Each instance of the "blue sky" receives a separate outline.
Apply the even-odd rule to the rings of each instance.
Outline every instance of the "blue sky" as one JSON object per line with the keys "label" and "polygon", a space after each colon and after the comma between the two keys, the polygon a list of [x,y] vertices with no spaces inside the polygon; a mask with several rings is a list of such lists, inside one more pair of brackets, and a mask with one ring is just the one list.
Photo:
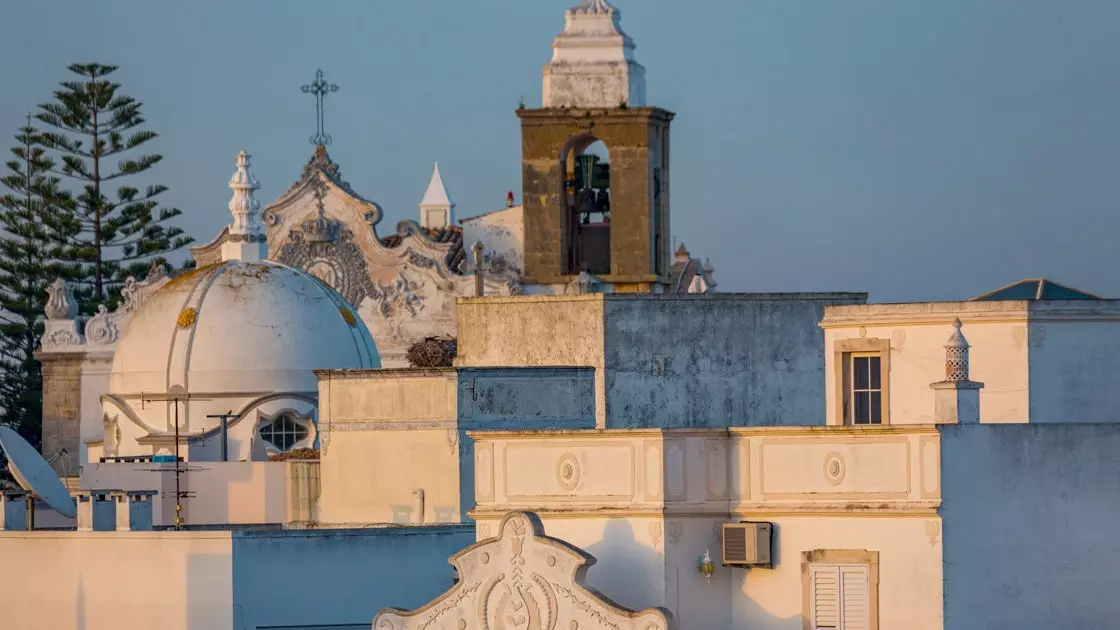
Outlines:
{"label": "blue sky", "polygon": [[[1120,49],[1115,45],[1120,3],[1110,0],[844,0],[676,0],[616,0],[647,72],[649,103],[674,110],[672,232],[696,254],[711,256],[722,291],[862,290],[875,301],[962,299],[1020,278],[1043,276],[1111,297],[1120,297],[1116,242],[1120,229]],[[320,67],[342,90],[328,98],[326,124],[335,141],[330,152],[357,190],[386,208],[379,232],[390,233],[399,219],[413,218],[436,159],[462,217],[503,206],[506,190],[520,191],[518,101],[540,105],[540,73],[570,0],[249,1],[41,0],[8,4],[0,20],[0,131],[11,137],[28,109],[47,99],[70,61],[117,63],[124,90],[144,101],[149,127],[162,135],[152,146],[166,157],[152,178],[171,187],[165,199],[185,212],[181,225],[204,243],[228,220],[226,183],[241,147],[250,150],[266,204],[297,178],[312,149],[314,102],[298,90]]]}

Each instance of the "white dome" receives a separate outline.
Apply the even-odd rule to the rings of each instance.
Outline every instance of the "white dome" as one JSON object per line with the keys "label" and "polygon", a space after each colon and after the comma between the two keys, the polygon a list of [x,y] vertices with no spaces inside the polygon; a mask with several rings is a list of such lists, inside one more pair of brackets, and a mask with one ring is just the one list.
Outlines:
{"label": "white dome", "polygon": [[119,396],[185,391],[200,397],[215,394],[259,395],[274,392],[317,392],[316,369],[380,368],[380,357],[369,331],[341,296],[315,277],[270,261],[248,262],[233,260],[183,273],[146,299],[128,324],[117,345],[112,367],[109,392]]}

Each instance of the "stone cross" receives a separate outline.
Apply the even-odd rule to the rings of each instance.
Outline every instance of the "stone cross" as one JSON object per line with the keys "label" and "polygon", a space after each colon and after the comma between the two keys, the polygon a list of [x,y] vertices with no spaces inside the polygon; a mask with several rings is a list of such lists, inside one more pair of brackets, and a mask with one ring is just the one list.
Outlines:
{"label": "stone cross", "polygon": [[339,86],[335,84],[330,84],[325,81],[323,72],[320,68],[316,73],[315,81],[310,84],[301,86],[302,92],[311,94],[315,97],[316,105],[317,128],[316,132],[310,139],[311,144],[318,146],[329,146],[332,140],[330,136],[324,132],[324,101],[326,94],[339,91]]}

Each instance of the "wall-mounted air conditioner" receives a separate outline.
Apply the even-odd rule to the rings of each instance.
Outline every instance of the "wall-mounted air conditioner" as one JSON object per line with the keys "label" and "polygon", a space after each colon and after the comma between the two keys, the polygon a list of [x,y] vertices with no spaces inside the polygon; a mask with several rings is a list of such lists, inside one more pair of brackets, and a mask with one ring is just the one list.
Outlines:
{"label": "wall-mounted air conditioner", "polygon": [[765,522],[741,522],[739,523],[724,523],[722,530],[722,552],[724,566],[755,567],[772,568],[771,552],[773,527],[771,523]]}

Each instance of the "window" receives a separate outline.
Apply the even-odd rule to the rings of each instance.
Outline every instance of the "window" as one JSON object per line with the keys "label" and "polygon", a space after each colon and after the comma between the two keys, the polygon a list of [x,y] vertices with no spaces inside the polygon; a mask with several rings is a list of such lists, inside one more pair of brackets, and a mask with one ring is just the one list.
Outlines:
{"label": "window", "polygon": [[260,437],[281,451],[290,451],[294,445],[306,439],[309,435],[309,431],[306,426],[289,413],[283,413],[262,425],[259,431]]}
{"label": "window", "polygon": [[829,420],[829,424],[860,425],[889,424],[889,372],[890,342],[886,339],[857,338],[837,341],[834,348],[835,396],[835,406]]}
{"label": "window", "polygon": [[850,418],[852,424],[882,424],[882,400],[881,359],[878,355],[858,354],[849,354],[851,380],[850,405]]}
{"label": "window", "polygon": [[804,614],[809,630],[876,630],[878,626],[878,553],[859,550],[818,550],[803,553],[804,603]]}

